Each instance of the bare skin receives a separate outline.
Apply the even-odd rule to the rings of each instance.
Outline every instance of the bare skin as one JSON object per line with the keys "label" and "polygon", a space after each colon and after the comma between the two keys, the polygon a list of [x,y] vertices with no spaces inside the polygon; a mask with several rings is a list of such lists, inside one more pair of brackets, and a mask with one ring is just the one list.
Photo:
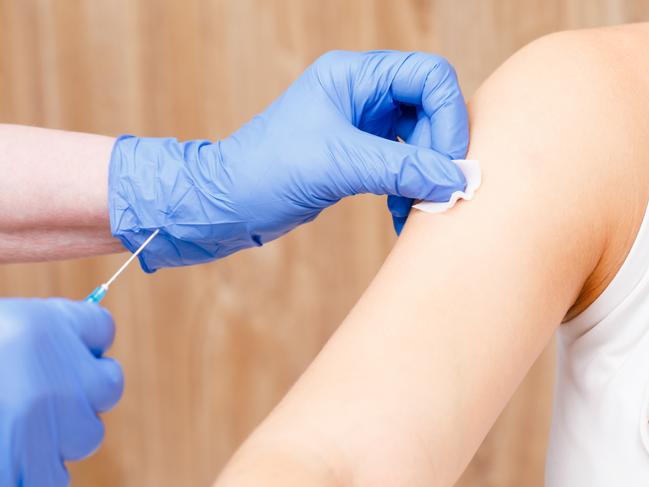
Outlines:
{"label": "bare skin", "polygon": [[29,127],[0,124],[0,196],[0,263],[51,260],[105,254],[124,250],[120,242],[111,236],[108,216],[107,195],[108,164],[114,141],[112,137]]}
{"label": "bare skin", "polygon": [[395,248],[368,290],[293,389],[239,450],[216,483],[215,487],[282,486],[450,486],[456,481],[522,379],[566,315],[574,315],[591,303],[611,280],[625,258],[641,222],[649,197],[649,80],[648,25],[557,34],[537,41],[511,58],[483,85],[470,105],[472,136],[468,158],[481,160],[485,180],[475,199],[439,216],[414,212]]}

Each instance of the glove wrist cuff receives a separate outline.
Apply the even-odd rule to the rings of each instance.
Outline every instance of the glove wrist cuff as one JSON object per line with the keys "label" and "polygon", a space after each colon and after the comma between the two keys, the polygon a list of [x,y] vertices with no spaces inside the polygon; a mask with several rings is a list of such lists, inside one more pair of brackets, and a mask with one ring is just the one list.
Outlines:
{"label": "glove wrist cuff", "polygon": [[109,169],[109,208],[111,232],[129,251],[134,252],[156,228],[161,232],[139,256],[141,266],[145,272],[153,272],[159,268],[196,264],[210,261],[255,244],[250,241],[246,225],[236,213],[223,190],[227,176],[221,169],[222,165],[219,143],[202,140],[180,142],[172,138],[144,138],[124,135],[117,138],[113,148]]}

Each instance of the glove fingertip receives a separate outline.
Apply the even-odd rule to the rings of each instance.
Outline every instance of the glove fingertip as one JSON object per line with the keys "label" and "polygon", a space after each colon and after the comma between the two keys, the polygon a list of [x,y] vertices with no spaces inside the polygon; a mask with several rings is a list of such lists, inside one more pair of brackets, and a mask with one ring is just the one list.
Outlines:
{"label": "glove fingertip", "polygon": [[407,217],[393,217],[393,226],[398,237],[401,233],[406,221],[407,221]]}
{"label": "glove fingertip", "polygon": [[389,195],[387,199],[388,208],[391,214],[395,217],[406,217],[408,214],[412,205],[413,201],[411,198],[409,198],[393,195]]}
{"label": "glove fingertip", "polygon": [[115,324],[111,313],[105,308],[97,304],[89,303],[91,305],[96,307],[96,317],[93,323],[86,323],[83,338],[86,344],[94,355],[98,357],[107,351],[112,346],[115,336]]}
{"label": "glove fingertip", "polygon": [[453,193],[457,191],[465,191],[467,183],[466,178],[460,166],[453,161],[445,157],[440,157],[438,154],[434,153],[432,164],[437,170],[430,174],[430,187],[429,194],[425,196],[421,195],[420,199],[431,201],[448,201]]}

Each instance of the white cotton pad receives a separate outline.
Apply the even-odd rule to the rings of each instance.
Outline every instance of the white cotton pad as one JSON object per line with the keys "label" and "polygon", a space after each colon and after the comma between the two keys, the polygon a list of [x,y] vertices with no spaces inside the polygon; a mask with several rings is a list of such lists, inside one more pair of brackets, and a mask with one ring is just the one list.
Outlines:
{"label": "white cotton pad", "polygon": [[465,191],[457,191],[452,194],[449,201],[445,202],[419,202],[412,207],[428,213],[439,213],[444,212],[453,207],[459,199],[471,200],[476,190],[480,187],[482,177],[480,164],[478,160],[453,160],[452,162],[458,165],[464,174],[467,182]]}

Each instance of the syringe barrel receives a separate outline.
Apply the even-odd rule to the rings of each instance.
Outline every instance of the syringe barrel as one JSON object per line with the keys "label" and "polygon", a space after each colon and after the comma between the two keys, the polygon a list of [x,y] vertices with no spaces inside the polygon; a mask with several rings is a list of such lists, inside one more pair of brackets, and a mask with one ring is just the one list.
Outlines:
{"label": "syringe barrel", "polygon": [[84,300],[85,302],[98,303],[102,301],[106,294],[108,290],[106,286],[102,284],[93,290],[91,294]]}

